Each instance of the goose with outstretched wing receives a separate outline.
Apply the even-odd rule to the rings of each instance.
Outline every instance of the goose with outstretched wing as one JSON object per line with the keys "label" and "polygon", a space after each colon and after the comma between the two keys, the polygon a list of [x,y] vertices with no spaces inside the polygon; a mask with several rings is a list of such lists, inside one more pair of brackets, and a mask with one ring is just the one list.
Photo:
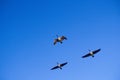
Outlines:
{"label": "goose with outstretched wing", "polygon": [[61,68],[69,62],[66,62],[61,64],[57,63],[57,66],[56,66],[52,68],[51,69],[51,70],[58,69],[56,68],[63,69]]}
{"label": "goose with outstretched wing", "polygon": [[58,37],[58,35],[56,39],[54,39],[54,44],[53,42],[54,46],[57,42],[60,42],[62,45],[63,42],[61,41],[66,40],[68,39],[64,36]]}
{"label": "goose with outstretched wing", "polygon": [[96,49],[98,50],[91,51],[87,54],[81,57],[84,58],[91,56],[94,57],[94,54],[98,53],[101,49]]}

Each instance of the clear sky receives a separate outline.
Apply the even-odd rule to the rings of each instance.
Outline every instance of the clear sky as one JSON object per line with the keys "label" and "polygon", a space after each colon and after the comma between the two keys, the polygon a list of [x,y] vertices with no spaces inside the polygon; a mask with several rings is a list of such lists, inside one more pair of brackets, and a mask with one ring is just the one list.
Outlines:
{"label": "clear sky", "polygon": [[[120,80],[120,0],[1,0],[0,3],[0,80]],[[94,58],[90,57],[84,59],[80,57],[87,53],[88,53],[88,49],[93,50],[97,49],[101,47],[101,51],[97,54],[96,54]],[[65,41],[64,40],[63,44],[59,44],[53,45],[53,41],[56,37],[56,35],[62,36],[63,35],[69,39]],[[55,66],[57,62],[61,63],[68,62],[68,64],[63,67],[63,70],[49,70],[54,66]]]}

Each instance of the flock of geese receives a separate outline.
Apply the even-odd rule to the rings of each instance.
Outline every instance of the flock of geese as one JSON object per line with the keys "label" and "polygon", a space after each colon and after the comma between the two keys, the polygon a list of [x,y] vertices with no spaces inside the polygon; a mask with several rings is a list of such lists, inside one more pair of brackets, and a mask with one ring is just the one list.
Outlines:
{"label": "flock of geese", "polygon": [[[67,40],[67,37],[64,36],[58,37],[58,34],[56,39],[54,39],[54,43],[52,44],[56,45],[57,43],[61,43],[62,45],[63,41],[63,40]],[[90,56],[94,57],[94,54],[98,53],[101,49],[97,49],[93,51],[90,51],[89,49],[89,53],[86,54],[81,57],[83,58],[90,57]],[[62,69],[62,67],[66,65],[68,62],[64,62],[66,63],[61,63],[60,65],[58,62],[56,67],[55,65],[52,69],[51,67],[51,70],[57,69],[59,69],[57,68]]]}

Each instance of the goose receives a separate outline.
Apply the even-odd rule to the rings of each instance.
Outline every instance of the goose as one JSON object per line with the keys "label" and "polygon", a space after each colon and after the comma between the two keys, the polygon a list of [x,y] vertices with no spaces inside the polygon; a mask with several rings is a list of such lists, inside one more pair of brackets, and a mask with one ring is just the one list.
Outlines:
{"label": "goose", "polygon": [[98,50],[90,51],[89,49],[89,53],[81,57],[84,58],[91,56],[94,57],[94,54],[98,53],[101,49],[96,49]]}
{"label": "goose", "polygon": [[61,41],[66,40],[68,39],[64,36],[58,37],[58,35],[56,39],[54,39],[54,44],[53,42],[54,46],[57,42],[60,42],[62,45],[63,42]]}
{"label": "goose", "polygon": [[61,64],[57,63],[57,66],[56,66],[50,69],[53,70],[58,68],[62,70],[62,67],[68,63],[69,62],[66,62]]}

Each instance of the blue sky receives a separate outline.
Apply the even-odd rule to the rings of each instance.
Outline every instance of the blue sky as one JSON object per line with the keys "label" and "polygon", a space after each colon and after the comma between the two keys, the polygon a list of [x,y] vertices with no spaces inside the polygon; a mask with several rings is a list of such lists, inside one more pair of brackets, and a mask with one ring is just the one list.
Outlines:
{"label": "blue sky", "polygon": [[[118,0],[60,0],[19,0],[21,1],[15,0],[0,0],[0,7],[0,35],[1,39],[0,40],[0,80],[120,80],[120,60],[119,56],[120,56],[119,50],[120,44],[120,8]],[[88,53],[88,49],[93,50],[97,49],[101,47],[101,51],[97,54],[96,54],[94,58],[91,57],[84,59],[80,57],[87,53]],[[64,40],[63,44],[58,44],[54,46],[53,43],[54,38],[56,38],[56,34],[65,36],[69,39],[65,41]],[[55,66],[57,62],[62,63],[67,61],[69,63],[63,67],[63,70],[55,70],[51,71],[50,69]]]}

